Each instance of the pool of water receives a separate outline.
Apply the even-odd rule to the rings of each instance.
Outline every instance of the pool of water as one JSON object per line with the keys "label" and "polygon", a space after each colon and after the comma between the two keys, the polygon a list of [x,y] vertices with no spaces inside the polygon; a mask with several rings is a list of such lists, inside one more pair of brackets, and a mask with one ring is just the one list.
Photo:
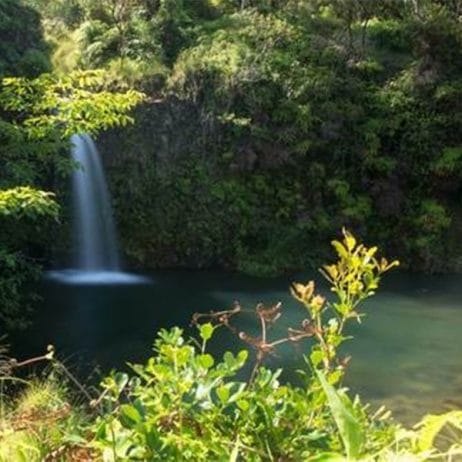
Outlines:
{"label": "pool of water", "polygon": [[[112,368],[122,368],[127,361],[138,362],[148,357],[155,334],[160,328],[177,325],[188,330],[192,313],[230,308],[235,300],[249,310],[240,321],[239,329],[254,333],[256,324],[251,310],[258,302],[271,303],[281,301],[284,307],[281,319],[271,333],[275,338],[284,334],[288,326],[296,326],[304,317],[303,309],[289,296],[288,289],[290,278],[262,279],[217,272],[189,272],[174,271],[151,274],[151,282],[141,279],[135,284],[68,282],[54,278],[43,281],[43,303],[36,311],[33,327],[12,341],[20,355],[39,354],[51,343],[71,368],[88,371],[99,365],[102,372]],[[344,352],[353,356],[345,381],[353,393],[358,393],[375,407],[384,402],[398,419],[407,423],[415,422],[424,412],[440,412],[462,404],[462,276],[431,277],[396,273],[387,278],[376,296],[365,304],[363,311],[367,313],[362,325],[349,329],[356,339],[345,345]],[[273,366],[283,365],[290,371],[302,366],[301,353],[288,346],[271,360]],[[228,348],[239,349],[238,340],[223,332],[214,339],[211,348],[218,353]]]}

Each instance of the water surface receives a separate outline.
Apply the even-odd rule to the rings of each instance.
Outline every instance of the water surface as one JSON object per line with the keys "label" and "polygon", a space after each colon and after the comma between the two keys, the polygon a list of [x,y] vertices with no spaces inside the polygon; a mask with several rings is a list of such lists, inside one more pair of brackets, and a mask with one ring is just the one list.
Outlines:
{"label": "water surface", "polygon": [[[37,354],[52,343],[71,367],[89,370],[99,363],[103,371],[122,367],[126,361],[137,362],[147,358],[156,332],[161,328],[176,325],[188,329],[192,313],[230,308],[236,299],[250,311],[258,302],[271,303],[281,301],[285,305],[279,325],[270,333],[275,337],[283,335],[289,326],[296,326],[304,316],[303,308],[292,299],[288,292],[289,278],[262,279],[217,272],[189,272],[174,271],[153,273],[151,284],[142,279],[135,284],[67,282],[50,279],[43,282],[43,305],[37,310],[33,327],[20,338],[21,354]],[[344,351],[353,356],[347,375],[346,383],[353,393],[358,393],[375,407],[384,402],[399,419],[409,423],[415,421],[425,412],[440,412],[462,404],[462,288],[460,276],[430,277],[396,273],[386,278],[378,294],[363,306],[367,315],[361,326],[354,326],[349,330],[356,338],[345,346]],[[301,353],[288,346],[271,362],[273,366],[283,365],[290,370],[302,366]],[[239,349],[238,340],[224,332],[215,338],[212,349],[219,353],[228,348]],[[255,332],[255,316],[250,312],[241,319],[239,328],[251,333]]]}

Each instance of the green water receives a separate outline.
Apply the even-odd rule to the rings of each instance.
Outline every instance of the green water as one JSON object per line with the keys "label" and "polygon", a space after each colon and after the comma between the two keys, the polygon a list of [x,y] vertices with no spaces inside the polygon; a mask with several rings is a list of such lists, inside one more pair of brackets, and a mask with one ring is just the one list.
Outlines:
{"label": "green water", "polygon": [[[216,272],[161,272],[152,275],[153,284],[125,285],[68,285],[50,281],[43,283],[44,302],[35,314],[34,327],[14,341],[21,346],[19,354],[38,354],[50,343],[55,345],[60,355],[72,369],[88,371],[98,364],[103,371],[122,367],[126,361],[139,362],[147,357],[156,332],[159,328],[177,325],[189,330],[189,322],[193,313],[230,308],[235,299],[250,311],[240,320],[239,329],[255,334],[255,317],[251,311],[257,302],[268,303],[282,301],[284,306],[283,315],[278,325],[271,333],[275,338],[284,334],[288,326],[296,326],[304,317],[303,309],[288,295],[289,278],[261,279]],[[356,338],[344,347],[345,353],[353,356],[347,375],[346,383],[353,393],[358,393],[375,408],[384,402],[397,418],[407,423],[414,422],[425,412],[440,412],[462,404],[462,280],[461,276],[427,277],[405,274],[396,274],[388,277],[379,293],[364,305],[367,316],[361,326],[353,326],[350,331]],[[289,347],[270,360],[272,366],[284,365],[290,372],[302,365],[301,352]],[[224,331],[215,338],[210,348],[219,353],[228,348],[239,349],[238,341]]]}

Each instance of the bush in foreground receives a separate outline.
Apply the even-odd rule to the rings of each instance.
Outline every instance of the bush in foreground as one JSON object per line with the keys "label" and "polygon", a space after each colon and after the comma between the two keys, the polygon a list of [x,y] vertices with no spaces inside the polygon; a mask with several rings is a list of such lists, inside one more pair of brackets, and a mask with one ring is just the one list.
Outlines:
{"label": "bush in foreground", "polygon": [[[348,322],[361,319],[360,304],[377,290],[381,275],[398,263],[376,258],[377,247],[368,248],[358,243],[352,235],[344,230],[344,240],[332,242],[339,258],[336,263],[323,267],[321,272],[330,283],[334,296],[329,300],[317,293],[314,282],[292,285],[292,294],[307,310],[307,318],[297,327],[289,328],[285,337],[272,339],[270,327],[281,316],[281,304],[268,307],[257,305],[255,312],[261,330],[257,338],[235,328],[235,320],[243,311],[238,304],[229,310],[196,315],[193,320],[199,331],[198,339],[185,339],[180,328],[160,332],[154,346],[154,355],[143,365],[131,365],[132,375],[116,372],[102,380],[102,393],[83,406],[71,407],[61,387],[46,381],[40,388],[30,383],[20,399],[2,413],[0,429],[0,460],[11,460],[196,461],[393,461],[454,460],[462,454],[462,439],[456,434],[462,427],[462,412],[456,411],[440,416],[428,416],[412,431],[406,430],[390,418],[390,413],[381,408],[371,416],[358,397],[351,399],[341,383],[348,361],[338,354],[339,346],[348,338],[345,332]],[[302,343],[307,346],[306,363],[301,385],[282,383],[279,379],[282,371],[264,368],[265,359],[284,343]],[[218,328],[225,328],[236,334],[247,347],[236,354],[227,352],[219,359],[207,352],[207,344]],[[15,428],[24,412],[31,417],[19,431]],[[452,440],[442,433],[450,426]],[[55,378],[57,370],[67,371],[55,361]]]}

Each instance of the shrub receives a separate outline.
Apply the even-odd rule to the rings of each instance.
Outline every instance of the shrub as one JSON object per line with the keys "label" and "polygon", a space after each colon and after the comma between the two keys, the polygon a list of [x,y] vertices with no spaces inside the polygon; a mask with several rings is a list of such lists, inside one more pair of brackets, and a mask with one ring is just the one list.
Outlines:
{"label": "shrub", "polygon": [[[333,245],[338,255],[338,262],[323,268],[322,272],[331,285],[336,298],[332,302],[315,292],[314,282],[292,285],[292,294],[306,308],[308,316],[299,327],[289,329],[285,338],[269,339],[269,328],[281,315],[282,306],[278,304],[272,307],[257,306],[256,314],[262,327],[260,337],[253,337],[236,329],[233,321],[243,310],[238,304],[231,310],[196,315],[193,320],[199,331],[199,338],[186,340],[181,329],[162,330],[154,345],[154,354],[145,365],[131,365],[134,374],[114,373],[103,381],[104,392],[98,402],[103,410],[95,425],[95,436],[92,446],[102,452],[104,460],[288,460],[342,460],[345,456],[350,459],[377,454],[395,441],[395,424],[380,422],[381,412],[371,419],[358,399],[350,400],[345,390],[339,385],[345,369],[346,360],[338,355],[338,348],[346,339],[344,328],[351,319],[359,319],[362,315],[359,310],[360,303],[375,292],[382,274],[398,263],[375,259],[376,247],[369,248],[357,243],[352,235],[345,231],[343,242],[334,241]],[[313,344],[306,360],[308,366],[303,375],[303,387],[280,383],[281,370],[272,371],[263,366],[266,357],[274,353],[279,344],[300,342],[310,338]],[[249,361],[249,350],[241,350],[237,355],[227,351],[220,360],[207,352],[207,344],[219,327],[228,328],[256,352],[255,363],[248,379],[243,381]]]}
{"label": "shrub", "polygon": [[[291,292],[307,312],[307,318],[296,328],[289,328],[285,337],[272,339],[270,327],[282,314],[281,303],[270,307],[256,306],[255,313],[262,330],[257,338],[237,330],[234,319],[244,311],[237,303],[231,310],[194,315],[193,322],[199,333],[198,337],[186,340],[181,329],[161,330],[154,345],[154,355],[143,365],[131,365],[132,375],[115,371],[103,380],[101,394],[93,400],[86,390],[53,355],[52,348],[46,355],[21,362],[6,359],[0,347],[1,412],[0,417],[0,462],[29,460],[162,461],[307,461],[338,462],[342,461],[415,462],[427,460],[452,461],[462,454],[462,411],[454,411],[441,415],[427,415],[411,432],[394,422],[383,406],[370,416],[358,397],[351,399],[341,383],[348,360],[338,355],[338,348],[347,338],[345,330],[349,321],[361,319],[360,302],[374,294],[382,275],[398,263],[376,258],[377,248],[362,246],[345,230],[343,240],[332,242],[338,256],[337,262],[323,267],[321,272],[330,283],[334,297],[326,298],[316,292],[314,282],[292,284]],[[306,340],[310,346],[305,359],[307,366],[301,373],[301,385],[280,382],[281,370],[271,370],[263,365],[282,343],[298,343]],[[235,354],[227,351],[220,360],[207,352],[208,343],[219,328],[231,330],[248,347]],[[28,382],[12,377],[12,370],[44,360],[51,360],[52,372],[45,380]],[[10,381],[26,383],[18,398],[5,403],[4,384]],[[71,405],[67,383],[76,383],[88,400],[85,405]],[[249,350],[255,353],[253,362]]]}

